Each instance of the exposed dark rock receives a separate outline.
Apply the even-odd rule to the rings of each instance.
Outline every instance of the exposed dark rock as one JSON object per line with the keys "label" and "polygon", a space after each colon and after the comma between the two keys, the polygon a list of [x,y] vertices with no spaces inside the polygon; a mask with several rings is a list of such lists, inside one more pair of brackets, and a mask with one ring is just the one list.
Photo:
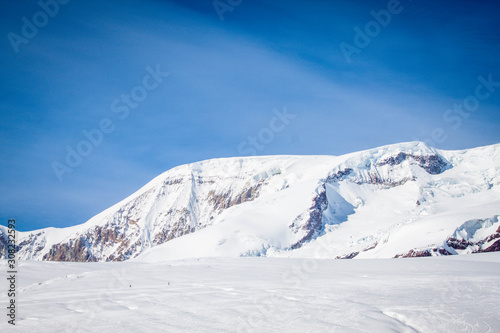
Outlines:
{"label": "exposed dark rock", "polygon": [[[368,174],[369,178],[362,181],[357,181],[353,180],[353,182],[359,185],[364,184],[375,184],[388,186],[392,187],[402,185],[408,181],[414,181],[415,177],[408,178],[404,178],[398,181],[392,180],[390,179],[388,180],[381,178],[379,174],[375,172],[371,172]],[[353,169],[347,168],[336,173],[328,176],[326,180],[327,183],[333,183],[342,181],[346,180],[348,176],[352,173]]]}
{"label": "exposed dark rock", "polygon": [[43,258],[43,260],[52,261],[64,261],[83,262],[98,261],[98,259],[93,256],[90,250],[90,245],[82,236],[75,240],[71,240],[67,243],[57,244],[53,245],[49,252]]}
{"label": "exposed dark rock", "polygon": [[453,255],[452,253],[445,249],[440,247],[441,248],[434,248],[433,251],[436,252],[436,251],[440,253],[442,255]]}
{"label": "exposed dark rock", "polygon": [[402,185],[409,181],[415,181],[416,179],[414,176],[405,178],[403,178],[397,181],[390,179],[387,180],[382,178],[379,174],[374,173],[370,173],[369,176],[370,178],[367,180],[354,182],[359,185],[363,184],[384,185],[382,186],[394,187]]}
{"label": "exposed dark rock", "polygon": [[[310,241],[315,236],[320,233],[323,227],[323,212],[327,209],[328,205],[325,186],[323,184],[323,189],[313,200],[313,205],[309,209],[309,217],[307,221],[301,229],[307,230],[307,234],[303,237],[297,242],[291,246],[291,249],[295,249],[299,248],[306,242]],[[290,227],[294,226],[293,223]]]}
{"label": "exposed dark rock", "polygon": [[[475,242],[464,240],[466,239],[458,239],[451,237],[446,240],[446,245],[457,250],[465,250],[470,249],[470,253],[474,253],[489,252],[500,251],[500,226],[496,231],[483,239]],[[495,240],[495,239],[499,239],[493,243],[486,248],[484,248],[485,244],[489,243]],[[483,222],[483,220],[478,220],[479,222]]]}
{"label": "exposed dark rock", "polygon": [[487,248],[483,250],[478,251],[480,252],[491,252],[500,251],[500,239],[499,239]]}
{"label": "exposed dark rock", "polygon": [[[34,245],[38,240],[38,238],[42,238],[45,234],[43,232],[39,232],[35,234],[29,234],[29,238],[19,241],[18,239],[16,245],[16,252],[21,251],[24,247],[29,248],[30,245]],[[5,257],[6,252],[8,243],[8,235],[0,231],[0,259]],[[35,255],[44,248],[44,241],[42,244],[33,249],[32,255]]]}
{"label": "exposed dark rock", "polygon": [[430,155],[414,155],[401,152],[396,155],[397,156],[392,156],[376,163],[377,166],[388,165],[395,166],[393,165],[398,165],[407,160],[415,162],[422,168],[430,174],[439,174],[446,170],[449,166],[448,162],[438,154]]}
{"label": "exposed dark rock", "polygon": [[[77,262],[88,261],[97,261],[101,260],[110,261],[121,261],[128,258],[122,254],[128,246],[129,242],[119,226],[110,226],[106,227],[96,226],[84,234],[75,239],[71,239],[66,242],[53,245],[47,254],[44,255],[43,260],[54,261],[73,261]],[[101,258],[97,257],[92,254],[92,250],[115,246],[118,245],[117,249],[114,253],[107,257],[105,256]]]}
{"label": "exposed dark rock", "polygon": [[360,253],[358,252],[355,252],[341,256],[338,256],[334,259],[352,259],[358,255]]}
{"label": "exposed dark rock", "polygon": [[0,259],[2,259],[6,258],[6,254],[8,243],[8,238],[6,234],[2,231],[0,229]]}
{"label": "exposed dark rock", "polygon": [[162,231],[156,234],[153,240],[153,245],[159,245],[173,239],[197,231],[196,227],[190,226],[185,219],[182,218],[174,224],[164,227]]}
{"label": "exposed dark rock", "polygon": [[339,182],[346,179],[348,175],[349,176],[352,173],[353,169],[349,168],[345,168],[344,170],[340,170],[336,173],[327,177],[326,182],[329,183]]}
{"label": "exposed dark rock", "polygon": [[259,196],[259,192],[263,184],[264,183],[260,182],[255,185],[241,192],[233,195],[231,190],[227,192],[223,193],[216,193],[213,191],[208,192],[208,200],[214,205],[214,209],[219,211],[224,210],[231,207],[248,201],[252,201]]}
{"label": "exposed dark rock", "polygon": [[[453,237],[449,237],[445,242],[445,246],[438,247],[426,250],[419,250],[421,251],[411,250],[404,254],[399,254],[394,257],[396,258],[416,257],[431,256],[432,252],[441,254],[442,255],[455,255],[445,248],[448,247],[460,251],[470,250],[467,253],[474,253],[491,252],[500,251],[500,226],[496,232],[481,240],[475,242],[462,239],[458,239]],[[495,241],[486,248],[484,248],[485,244],[492,243],[490,242]],[[483,220],[478,220],[479,222],[483,222]]]}
{"label": "exposed dark rock", "polygon": [[428,257],[432,256],[431,251],[432,250],[422,250],[420,251],[414,250],[413,249],[404,254],[399,254],[393,257],[396,258],[402,258],[421,257]]}
{"label": "exposed dark rock", "polygon": [[181,178],[173,179],[168,178],[170,179],[168,179],[164,181],[164,185],[172,185],[181,184],[185,181]]}
{"label": "exposed dark rock", "polygon": [[496,231],[496,233],[489,236],[484,240],[484,243],[487,243],[495,239],[500,238],[500,232],[498,231]]}
{"label": "exposed dark rock", "polygon": [[[396,155],[378,161],[374,166],[381,166],[388,165],[393,166],[398,165],[407,160],[418,165],[430,174],[439,174],[449,168],[449,163],[439,155],[414,155],[401,152]],[[370,170],[368,174],[368,179],[363,179],[362,181],[354,179],[352,181],[357,184],[375,184],[393,187],[402,185],[409,181],[414,181],[416,180],[415,176],[402,178],[398,180],[390,179],[385,179],[375,170]],[[336,173],[328,176],[326,180],[327,183],[332,183],[346,180],[348,176],[352,174],[353,170],[352,168],[347,168],[337,171]],[[367,163],[366,167],[370,167],[372,165]],[[418,201],[417,205],[421,203]]]}
{"label": "exposed dark rock", "polygon": [[452,237],[451,237],[446,240],[446,244],[450,247],[454,249],[460,250],[464,250],[468,247],[474,245],[474,244],[465,240],[459,240]]}
{"label": "exposed dark rock", "polygon": [[375,243],[364,249],[361,251],[365,252],[375,248],[378,244],[378,242],[375,242]]}
{"label": "exposed dark rock", "polygon": [[[490,235],[480,242],[481,244],[478,243],[479,246],[480,244],[480,249],[476,251],[478,252],[493,252],[500,251],[500,226],[496,231],[496,232]],[[488,248],[483,249],[483,245],[492,241],[494,240],[497,239],[494,243],[487,247]]]}

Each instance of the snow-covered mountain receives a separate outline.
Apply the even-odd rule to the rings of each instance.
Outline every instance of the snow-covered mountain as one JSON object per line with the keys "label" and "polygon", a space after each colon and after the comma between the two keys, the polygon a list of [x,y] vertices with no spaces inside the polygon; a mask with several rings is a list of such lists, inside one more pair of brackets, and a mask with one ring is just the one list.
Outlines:
{"label": "snow-covered mountain", "polygon": [[[500,144],[461,151],[447,151],[434,149],[419,141],[386,146],[340,156],[275,156],[216,159],[180,166],[163,173],[132,195],[80,225],[59,229],[51,228],[18,233],[19,257],[23,259],[72,261],[120,261],[135,258],[146,261],[157,261],[195,257],[267,256],[331,258],[383,258],[442,255],[496,251],[500,250]],[[5,254],[6,229],[0,226],[0,244],[3,258]]]}

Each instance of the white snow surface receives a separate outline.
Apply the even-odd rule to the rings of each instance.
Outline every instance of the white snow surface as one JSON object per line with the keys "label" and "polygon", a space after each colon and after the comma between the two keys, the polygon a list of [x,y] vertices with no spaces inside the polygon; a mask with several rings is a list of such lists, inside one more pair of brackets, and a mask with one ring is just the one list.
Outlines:
{"label": "white snow surface", "polygon": [[[166,263],[143,263],[134,261],[98,263],[77,263],[22,261],[18,268],[17,318],[15,327],[7,323],[6,315],[0,322],[0,332],[78,333],[98,332],[316,332],[500,332],[500,320],[498,310],[500,295],[500,252],[467,255],[423,258],[346,260],[274,258],[208,258],[173,261]],[[5,313],[6,288],[2,288],[0,294],[1,305]],[[7,271],[6,263],[3,259],[0,264],[2,270]]]}
{"label": "white snow surface", "polygon": [[[418,141],[381,147],[340,156],[276,156],[218,159],[181,166],[163,173],[132,195],[80,225],[62,229],[51,228],[19,233],[18,244],[22,243],[17,278],[17,322],[15,328],[7,323],[7,317],[0,321],[0,332],[376,332],[500,332],[500,252],[470,254],[494,245],[500,237],[500,144],[458,151],[435,150]],[[92,259],[103,260],[126,250],[125,262],[68,263],[39,261],[55,245],[73,242],[85,236]],[[411,251],[428,251],[432,258],[387,259]],[[7,286],[4,278],[4,288],[0,289],[0,304],[6,314]],[[158,245],[158,236],[175,229],[175,238]],[[6,260],[0,260],[0,269],[7,271]],[[352,257],[356,260],[331,260],[338,257]],[[252,199],[239,203],[242,194]],[[460,256],[441,256],[446,251]],[[118,237],[106,237],[105,230]]]}
{"label": "white snow surface", "polygon": [[[445,241],[454,235],[473,242],[480,241],[500,228],[500,144],[458,151],[436,150],[420,141],[390,145],[340,156],[272,156],[216,159],[180,166],[161,174],[135,193],[80,225],[61,229],[52,228],[18,233],[18,244],[23,242],[19,258],[42,260],[54,246],[66,243],[71,248],[79,238],[85,239],[90,260],[102,261],[117,258],[153,262],[191,258],[257,256],[309,258],[335,258],[357,253],[356,258],[389,258],[416,250],[425,250],[442,247],[454,254],[470,253],[480,248],[472,246],[464,251],[454,251],[446,246]],[[324,192],[326,196],[319,222],[309,236],[311,209]],[[442,172],[429,172],[418,159],[437,157],[445,164]],[[116,237],[105,240],[95,229],[108,231]],[[233,201],[228,207],[217,206],[216,198]],[[237,202],[238,196],[246,197],[253,188],[253,198],[244,202]],[[341,179],[333,180],[340,173],[346,173]],[[400,154],[406,154],[406,159],[398,160]]]}
{"label": "white snow surface", "polygon": [[[158,261],[199,257],[267,256],[311,258],[334,258],[359,252],[355,259],[366,258],[390,258],[413,249],[429,249],[441,246],[463,224],[470,220],[487,219],[498,222],[496,216],[500,215],[500,145],[496,145],[461,151],[446,151],[433,149],[420,142],[392,145],[339,157],[305,157],[292,168],[287,168],[273,180],[280,183],[282,177],[293,178],[290,187],[280,191],[271,191],[255,200],[227,211],[209,228],[175,239],[146,251],[135,260],[144,261]],[[305,221],[314,196],[319,192],[327,176],[350,167],[354,171],[343,181],[325,184],[328,207],[323,213],[323,231],[298,249],[290,250],[290,245],[296,242],[305,232],[300,228],[296,234],[290,232],[293,219]],[[394,166],[376,164],[401,152],[418,156],[441,155],[449,165],[445,171],[439,174],[430,174],[410,160]],[[493,232],[500,227],[500,223],[493,223],[487,231]],[[369,181],[378,177],[386,184],[374,184]]]}

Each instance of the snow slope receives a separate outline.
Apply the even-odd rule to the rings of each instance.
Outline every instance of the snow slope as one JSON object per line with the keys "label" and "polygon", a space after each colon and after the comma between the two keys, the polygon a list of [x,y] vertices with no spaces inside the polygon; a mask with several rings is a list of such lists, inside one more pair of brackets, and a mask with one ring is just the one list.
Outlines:
{"label": "snow slope", "polygon": [[[460,254],[500,250],[500,144],[461,151],[436,150],[418,141],[386,146],[340,156],[275,156],[216,159],[180,166],[163,173],[132,195],[80,225],[62,229],[53,228],[21,233],[18,237],[20,258],[27,259],[69,261],[121,261],[131,259],[142,261],[160,261],[200,257],[224,257],[257,256],[333,258],[382,258]],[[5,228],[0,227],[0,251],[5,252]]]}
{"label": "snow slope", "polygon": [[[76,263],[25,261],[20,264],[18,271],[18,314],[16,326],[8,325],[5,318],[0,323],[0,332],[80,333],[89,332],[373,332],[500,332],[500,320],[498,310],[500,295],[500,252],[469,255],[404,259],[328,260],[269,258],[215,258],[193,259],[163,263],[130,261],[118,263]],[[0,303],[5,310],[6,293],[4,287],[0,292]],[[6,270],[6,261],[1,260],[0,269]]]}
{"label": "snow slope", "polygon": [[[176,239],[145,252],[136,260],[157,261],[195,257],[263,255],[267,256],[317,258],[389,258],[397,256],[423,256],[479,252],[489,250],[500,236],[500,224],[497,219],[500,214],[500,145],[462,151],[450,152],[432,149],[421,142],[388,146],[340,157],[330,162],[336,165],[327,172],[307,171],[313,181],[304,183],[303,187],[297,186],[254,201],[225,216],[210,228]],[[468,223],[480,222],[487,219],[488,229],[467,238],[464,244],[457,246],[451,241],[457,229]],[[479,244],[489,237],[490,241]],[[312,196],[312,186],[316,190]]]}
{"label": "snow slope", "polygon": [[[356,258],[384,258],[398,256],[413,256],[451,254],[458,254],[448,243],[457,230],[468,224],[481,224],[483,220],[489,221],[487,231],[480,234],[466,236],[469,246],[459,253],[470,253],[475,251],[488,249],[488,246],[479,246],[473,241],[480,242],[491,236],[497,241],[500,236],[500,224],[497,219],[500,214],[500,163],[499,145],[456,152],[436,151],[447,163],[442,172],[429,173],[422,168],[405,161],[398,165],[381,164],[380,161],[387,160],[387,156],[378,157],[377,154],[387,154],[378,150],[356,156],[336,169],[353,168],[353,172],[340,181],[327,182],[326,189],[329,200],[329,207],[325,215],[326,219],[325,230],[321,236],[294,252],[290,256],[339,257],[352,256],[357,253]],[[336,205],[345,210],[345,206],[352,208],[351,214],[346,216],[341,209],[338,219],[332,209]],[[491,241],[484,245],[492,245]]]}

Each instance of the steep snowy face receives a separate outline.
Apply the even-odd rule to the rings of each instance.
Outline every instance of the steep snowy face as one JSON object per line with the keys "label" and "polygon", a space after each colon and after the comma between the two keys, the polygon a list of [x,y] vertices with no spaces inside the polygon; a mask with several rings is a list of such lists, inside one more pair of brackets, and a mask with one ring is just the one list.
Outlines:
{"label": "steep snowy face", "polygon": [[359,191],[382,191],[388,188],[401,186],[427,174],[432,175],[439,174],[452,167],[450,163],[433,149],[420,142],[416,142],[394,146],[388,146],[363,152],[348,159],[333,169],[318,188],[318,192],[308,213],[300,216],[294,221],[291,227],[297,234],[302,231],[303,237],[296,243],[292,245],[292,249],[298,248],[325,232],[325,226],[339,224],[348,220],[349,215],[355,214],[356,209],[364,204],[364,195]]}
{"label": "steep snowy face", "polygon": [[[343,258],[404,257],[469,253],[498,250],[500,203],[500,145],[457,151],[435,150],[418,141],[382,147],[342,156],[280,156],[216,159],[177,167],[162,174],[135,193],[81,225],[62,229],[50,228],[19,234],[19,257],[26,259],[74,261],[120,261],[134,258],[142,254],[138,260],[153,261],[194,257],[245,256],[275,256]],[[5,254],[5,228],[0,228],[0,247]]]}
{"label": "steep snowy face", "polygon": [[[498,247],[497,216],[500,212],[500,164],[499,145],[462,151],[451,152],[434,150],[421,143],[410,143],[394,149],[379,148],[356,155],[333,169],[320,188],[308,218],[303,225],[309,232],[294,248],[306,245],[291,256],[317,256],[331,258],[409,257],[495,251]],[[482,231],[472,236],[456,232],[471,224]]]}
{"label": "steep snowy face", "polygon": [[[295,181],[295,177],[283,175],[287,167],[304,158],[296,157],[278,157],[266,158],[256,157],[211,160],[177,167],[159,176],[133,195],[80,226],[60,230],[46,229],[29,233],[21,233],[19,248],[19,257],[27,259],[60,260],[65,261],[120,261],[134,257],[146,249],[194,232],[212,225],[223,212],[241,204],[255,200],[262,194],[276,193],[286,188]],[[54,237],[54,233],[61,234]]]}

